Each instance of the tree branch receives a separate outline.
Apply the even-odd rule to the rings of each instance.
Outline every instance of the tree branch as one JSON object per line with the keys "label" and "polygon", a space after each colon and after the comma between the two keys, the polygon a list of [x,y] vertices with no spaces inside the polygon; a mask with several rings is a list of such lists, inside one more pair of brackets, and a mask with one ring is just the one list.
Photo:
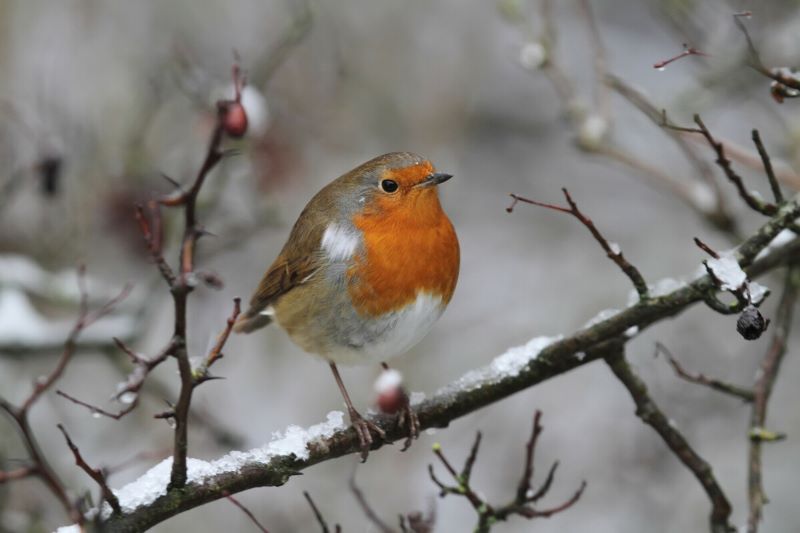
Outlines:
{"label": "tree branch", "polygon": [[783,292],[776,315],[773,340],[762,360],[759,373],[754,386],[754,398],[751,416],[748,485],[748,498],[749,502],[748,533],[756,533],[762,514],[762,509],[767,500],[763,488],[761,468],[761,451],[766,420],[768,403],[785,353],[794,310],[797,300],[797,293],[800,286],[800,267],[793,265],[788,269]]}
{"label": "tree branch", "polygon": [[[466,378],[454,382],[417,406],[420,428],[445,427],[452,421],[527,388],[608,355],[609,347],[633,325],[641,330],[660,320],[677,315],[693,304],[703,301],[707,292],[716,288],[707,274],[668,294],[641,301],[609,318],[548,345],[514,375],[500,375],[479,371],[480,379]],[[300,459],[294,455],[277,455],[264,462],[254,460],[241,465],[238,469],[215,474],[198,483],[189,483],[181,491],[169,491],[150,503],[109,518],[105,524],[112,531],[136,531],[148,528],[176,514],[222,497],[223,489],[233,493],[256,487],[282,485],[300,471],[316,464],[360,451],[360,444],[353,428],[335,432],[332,436],[308,444],[308,458]],[[768,245],[777,234],[800,216],[800,197],[795,197],[779,208],[777,215],[768,221],[738,248],[736,258],[752,279],[800,256],[800,243],[795,240],[755,260],[756,255]],[[373,443],[376,450],[388,442],[406,438],[406,430],[397,426],[393,416],[378,416],[375,420],[386,432],[386,441]],[[586,356],[575,357],[582,351]]]}
{"label": "tree branch", "polygon": [[708,387],[714,390],[740,399],[748,403],[753,401],[754,397],[753,391],[716,379],[708,377],[701,373],[692,374],[683,368],[683,367],[667,348],[662,343],[656,343],[656,356],[660,353],[664,354],[678,377],[686,381]]}
{"label": "tree branch", "polygon": [[105,473],[100,469],[96,469],[90,466],[83,458],[78,447],[74,444],[66,430],[62,424],[56,425],[63,435],[69,448],[73,454],[76,464],[100,486],[104,501],[108,502],[114,513],[119,514],[121,510],[118,499],[109,487],[107,483]]}
{"label": "tree branch", "polygon": [[230,494],[225,491],[224,495],[231,503],[241,510],[262,533],[268,533],[268,530],[261,524],[250,510]]}
{"label": "tree branch", "polygon": [[661,437],[665,443],[681,462],[695,475],[711,501],[712,509],[710,520],[712,533],[727,533],[732,530],[729,521],[731,510],[730,503],[716,480],[709,464],[695,452],[683,436],[673,425],[650,397],[646,386],[629,365],[625,358],[623,344],[618,345],[605,360],[613,372],[628,390],[636,405],[636,414],[645,423],[651,426]]}
{"label": "tree branch", "polygon": [[518,202],[531,204],[572,215],[582,223],[589,231],[608,256],[623,272],[630,280],[639,295],[640,301],[649,298],[647,284],[638,269],[626,260],[619,246],[614,243],[613,247],[596,227],[591,219],[582,213],[566,188],[561,189],[569,206],[567,208],[522,197],[515,194],[511,194],[513,202],[505,211],[511,213]]}
{"label": "tree branch", "polygon": [[[318,508],[314,502],[309,492],[305,491],[304,490],[303,494],[309,504],[316,519],[321,528],[322,533],[330,533],[330,530],[323,516]],[[333,527],[336,533],[341,533],[341,527],[338,523]]]}

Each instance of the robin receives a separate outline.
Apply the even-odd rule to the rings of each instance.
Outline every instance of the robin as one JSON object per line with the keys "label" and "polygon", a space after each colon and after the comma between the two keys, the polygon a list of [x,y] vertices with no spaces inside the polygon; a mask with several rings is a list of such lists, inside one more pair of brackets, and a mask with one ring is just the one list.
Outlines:
{"label": "robin", "polygon": [[[250,308],[237,319],[234,329],[240,333],[248,333],[276,321],[300,348],[327,360],[349,411],[351,423],[358,435],[364,461],[373,442],[372,431],[383,439],[384,431],[374,423],[363,418],[353,406],[336,365],[380,363],[387,369],[386,360],[406,352],[428,333],[451,299],[459,273],[459,244],[453,226],[440,205],[437,186],[450,179],[451,175],[437,172],[429,161],[413,153],[397,152],[382,155],[363,164],[334,180],[315,195],[300,214],[281,252],[265,273],[250,302]],[[418,422],[405,394],[398,421],[409,426],[407,445],[418,436]]]}

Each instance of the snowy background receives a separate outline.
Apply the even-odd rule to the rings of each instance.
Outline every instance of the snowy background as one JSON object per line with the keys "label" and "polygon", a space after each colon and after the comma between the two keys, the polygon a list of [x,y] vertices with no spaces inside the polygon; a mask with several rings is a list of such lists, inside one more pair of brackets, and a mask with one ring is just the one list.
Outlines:
{"label": "snowy background", "polygon": [[[626,306],[630,284],[574,218],[526,205],[507,215],[508,192],[559,203],[563,186],[651,282],[692,274],[703,258],[692,236],[723,250],[735,244],[662,186],[606,158],[582,153],[551,84],[541,72],[520,66],[520,49],[539,33],[537,2],[502,1],[505,11],[519,7],[534,29],[507,21],[498,2],[353,0],[315,3],[308,33],[267,81],[277,44],[292,25],[302,34],[301,4],[274,0],[136,2],[0,1],[0,394],[15,401],[27,394],[32,380],[50,368],[75,311],[74,268],[87,264],[92,294],[100,300],[131,280],[136,291],[114,316],[88,330],[83,349],[57,387],[103,407],[129,368],[125,357],[107,341],[116,334],[149,355],[162,348],[171,333],[171,302],[143,251],[129,205],[167,187],[159,172],[187,181],[198,167],[212,122],[211,102],[228,91],[233,48],[253,77],[252,99],[262,111],[238,158],[226,161],[206,186],[199,216],[218,237],[201,240],[199,266],[219,273],[226,283],[224,290],[199,289],[191,297],[190,352],[199,355],[211,345],[236,296],[248,297],[306,200],[326,182],[374,155],[404,149],[423,154],[455,178],[441,188],[443,203],[459,234],[462,250],[461,278],[450,307],[429,336],[395,364],[412,390],[430,393],[508,349],[541,335],[569,334],[604,309]],[[544,504],[562,502],[586,479],[589,485],[579,504],[562,515],[532,523],[516,518],[496,531],[677,532],[705,530],[710,505],[694,478],[634,415],[632,400],[604,365],[594,363],[489,407],[419,440],[408,452],[385,448],[357,467],[358,482],[379,514],[393,524],[398,513],[427,509],[435,499],[440,531],[467,531],[476,519],[467,502],[452,496],[440,501],[426,471],[436,441],[456,464],[465,457],[477,428],[485,435],[473,478],[475,487],[492,502],[504,503],[514,493],[535,408],[545,411],[537,460],[540,481],[553,459],[562,461],[555,484]],[[757,128],[786,175],[798,168],[797,102],[774,103],[765,80],[740,65],[745,46],[730,17],[735,10],[754,9],[749,25],[768,64],[783,65],[800,53],[800,20],[792,2],[594,1],[611,71],[642,91],[683,125],[698,111],[715,134],[749,148],[750,128]],[[678,380],[663,359],[653,359],[654,341],[662,341],[689,368],[749,386],[769,337],[747,343],[734,333],[735,320],[698,306],[643,333],[630,344],[630,355],[660,405],[713,468],[733,504],[736,525],[746,519],[746,458],[749,409],[739,402]],[[190,456],[211,460],[229,451],[260,446],[291,423],[309,427],[343,405],[327,366],[295,348],[278,328],[231,340],[215,372],[228,378],[198,388],[193,405],[200,417],[190,435]],[[55,468],[73,488],[95,487],[73,462],[54,424],[63,422],[90,463],[112,465],[151,452],[110,478],[114,488],[136,478],[168,454],[173,434],[166,423],[150,418],[175,396],[178,378],[169,363],[153,375],[139,408],[121,421],[99,418],[51,393],[37,403],[30,420]],[[309,490],[329,522],[341,522],[345,531],[373,532],[346,487],[356,456],[312,467],[283,487],[252,490],[239,496],[271,532],[318,530],[301,491]],[[769,428],[788,432],[790,440],[765,447],[764,476],[769,499],[763,531],[792,531],[800,521],[797,504],[800,363],[793,343],[770,405]],[[630,105],[614,96],[611,136],[631,153],[679,180],[697,184],[697,174],[666,135]],[[0,531],[48,531],[66,522],[60,508],[38,480],[0,486]],[[576,5],[559,1],[554,14],[558,30],[557,60],[577,84],[580,100],[592,105],[592,43]],[[254,530],[240,510],[221,500],[157,525],[157,532]],[[377,368],[353,368],[342,373],[357,406],[370,405]],[[0,428],[0,462],[8,469],[26,456],[9,424]],[[658,72],[652,64],[680,52],[685,41],[713,55],[685,58]],[[745,235],[760,223],[725,187]],[[769,192],[761,172],[742,169],[749,187]],[[781,274],[761,282],[778,292]],[[778,300],[774,294],[764,311],[770,317]]]}

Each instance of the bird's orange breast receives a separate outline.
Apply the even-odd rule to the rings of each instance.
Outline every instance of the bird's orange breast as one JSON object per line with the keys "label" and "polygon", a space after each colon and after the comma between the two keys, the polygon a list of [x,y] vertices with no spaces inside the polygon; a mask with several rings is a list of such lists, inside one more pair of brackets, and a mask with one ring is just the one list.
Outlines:
{"label": "bird's orange breast", "polygon": [[378,204],[354,217],[354,224],[362,231],[364,253],[356,258],[354,264],[348,271],[348,291],[355,310],[363,316],[378,316],[401,309],[415,301],[420,291],[442,298],[442,305],[447,305],[452,295],[457,281],[460,261],[458,240],[453,226],[441,207],[435,188],[417,190],[400,200],[378,199]]}

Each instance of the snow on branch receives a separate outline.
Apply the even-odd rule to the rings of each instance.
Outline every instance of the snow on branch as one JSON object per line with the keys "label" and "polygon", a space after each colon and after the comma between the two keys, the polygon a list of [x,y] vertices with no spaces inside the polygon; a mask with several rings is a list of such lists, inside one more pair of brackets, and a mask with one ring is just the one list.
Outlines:
{"label": "snow on branch", "polygon": [[[620,342],[626,341],[625,332],[635,326],[641,330],[663,319],[679,314],[693,304],[704,301],[708,293],[719,289],[710,275],[703,275],[662,295],[639,301],[604,320],[567,336],[535,339],[522,347],[514,348],[496,358],[485,367],[472,371],[427,399],[415,405],[421,428],[446,427],[451,421],[544,381],[601,358],[612,357]],[[124,513],[108,516],[103,525],[110,531],[130,531],[146,529],[184,511],[237,492],[256,487],[282,485],[302,470],[316,464],[360,451],[358,438],[352,428],[344,429],[341,412],[328,414],[328,421],[306,430],[293,427],[264,447],[246,452],[234,452],[210,462],[193,459],[187,461],[187,483],[181,490],[168,490],[171,459],[162,462],[137,481],[115,492]],[[800,216],[800,195],[780,206],[777,214],[738,247],[734,256],[750,280],[799,256],[800,245],[795,239],[757,259],[757,255],[772,243],[776,236]],[[373,449],[407,436],[393,416],[379,415],[373,420],[387,432],[385,442],[374,442]]]}

